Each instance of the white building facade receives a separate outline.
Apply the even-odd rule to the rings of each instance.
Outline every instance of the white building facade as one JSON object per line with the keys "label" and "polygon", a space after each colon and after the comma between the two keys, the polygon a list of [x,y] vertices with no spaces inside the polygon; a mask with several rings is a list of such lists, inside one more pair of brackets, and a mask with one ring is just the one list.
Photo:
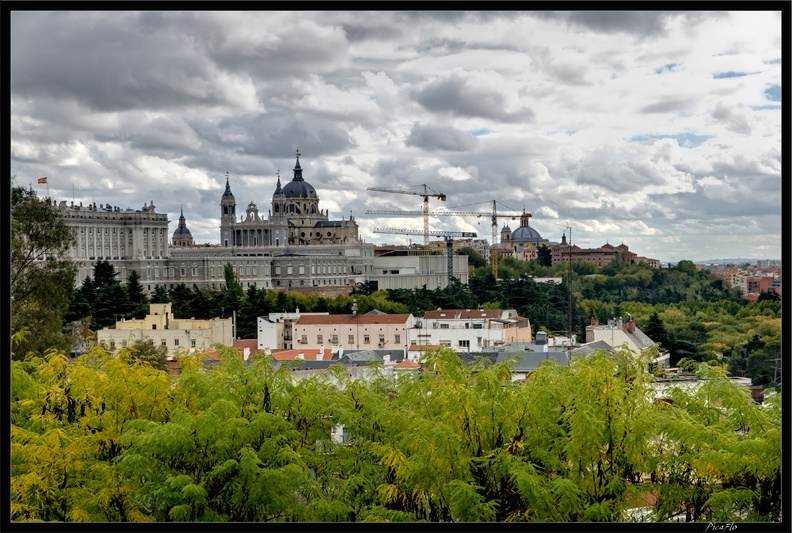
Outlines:
{"label": "white building facade", "polygon": [[487,351],[493,347],[507,341],[512,342],[531,342],[530,324],[527,318],[520,317],[515,309],[482,309],[476,310],[440,309],[433,311],[427,311],[423,318],[417,319],[416,327],[410,331],[409,344],[419,346],[431,345],[448,346],[459,352],[476,352]]}

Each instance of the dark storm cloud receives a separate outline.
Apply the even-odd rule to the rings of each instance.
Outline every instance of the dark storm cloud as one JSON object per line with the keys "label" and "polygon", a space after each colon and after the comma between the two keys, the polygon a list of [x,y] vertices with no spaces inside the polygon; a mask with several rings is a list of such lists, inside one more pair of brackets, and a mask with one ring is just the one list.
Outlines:
{"label": "dark storm cloud", "polygon": [[582,27],[598,33],[628,33],[639,37],[648,36],[654,37],[665,33],[669,22],[676,18],[682,18],[691,23],[695,23],[705,17],[705,14],[644,11],[578,11],[576,12],[533,12],[531,15],[544,20],[557,21],[573,26]]}
{"label": "dark storm cloud", "polygon": [[406,146],[414,146],[426,151],[431,152],[439,150],[458,151],[472,151],[477,147],[479,142],[477,138],[470,133],[448,126],[443,126],[423,125],[419,123],[415,123],[412,128],[410,133],[405,142]]}
{"label": "dark storm cloud", "polygon": [[534,115],[533,111],[526,107],[512,113],[506,109],[508,105],[507,97],[495,88],[472,85],[470,78],[458,72],[446,76],[436,78],[414,93],[414,99],[427,109],[436,112],[443,112],[458,116],[487,118],[509,122],[530,121]]}
{"label": "dark storm cloud", "polygon": [[178,27],[169,26],[165,31],[159,31],[156,26],[141,24],[141,15],[133,13],[102,17],[101,22],[91,13],[75,13],[17,12],[13,14],[12,31],[14,50],[11,59],[11,87],[14,94],[76,100],[91,109],[103,111],[137,109],[183,108],[196,105],[216,105],[230,103],[227,91],[215,78],[217,73],[213,65]]}

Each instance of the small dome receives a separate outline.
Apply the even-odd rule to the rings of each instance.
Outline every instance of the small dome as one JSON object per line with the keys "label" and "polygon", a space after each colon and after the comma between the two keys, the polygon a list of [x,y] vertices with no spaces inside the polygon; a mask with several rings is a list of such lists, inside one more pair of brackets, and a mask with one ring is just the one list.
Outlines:
{"label": "small dome", "polygon": [[178,236],[186,236],[190,235],[191,237],[191,233],[189,229],[185,226],[180,226],[175,229],[173,236],[175,237]]}
{"label": "small dome", "polygon": [[541,236],[536,230],[529,226],[520,226],[512,232],[511,240],[517,242],[539,242],[544,240]]}

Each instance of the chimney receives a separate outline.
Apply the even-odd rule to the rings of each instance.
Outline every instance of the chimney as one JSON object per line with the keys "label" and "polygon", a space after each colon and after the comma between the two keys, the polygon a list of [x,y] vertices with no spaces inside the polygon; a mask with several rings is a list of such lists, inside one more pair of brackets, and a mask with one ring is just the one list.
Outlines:
{"label": "chimney", "polygon": [[593,317],[592,316],[590,325],[595,327],[599,325],[598,319],[595,317]]}
{"label": "chimney", "polygon": [[301,352],[300,352],[296,355],[295,359],[298,360],[305,360],[305,357],[303,353]]}
{"label": "chimney", "polygon": [[383,364],[385,365],[389,365],[390,363],[390,354],[386,354],[384,355],[383,356]]}
{"label": "chimney", "polygon": [[317,355],[317,360],[322,360],[324,356],[324,347],[325,346],[321,345],[319,351]]}
{"label": "chimney", "polygon": [[627,324],[627,330],[630,332],[634,332],[635,330],[635,322],[632,318]]}

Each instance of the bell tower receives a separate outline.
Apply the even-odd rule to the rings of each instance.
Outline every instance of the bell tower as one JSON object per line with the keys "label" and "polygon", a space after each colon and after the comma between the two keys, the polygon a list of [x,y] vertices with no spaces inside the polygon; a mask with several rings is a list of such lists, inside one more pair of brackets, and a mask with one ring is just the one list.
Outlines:
{"label": "bell tower", "polygon": [[226,173],[226,187],[221,199],[221,245],[225,247],[234,246],[234,227],[236,220],[236,216],[235,212],[236,204],[235,199],[230,188],[228,171]]}

